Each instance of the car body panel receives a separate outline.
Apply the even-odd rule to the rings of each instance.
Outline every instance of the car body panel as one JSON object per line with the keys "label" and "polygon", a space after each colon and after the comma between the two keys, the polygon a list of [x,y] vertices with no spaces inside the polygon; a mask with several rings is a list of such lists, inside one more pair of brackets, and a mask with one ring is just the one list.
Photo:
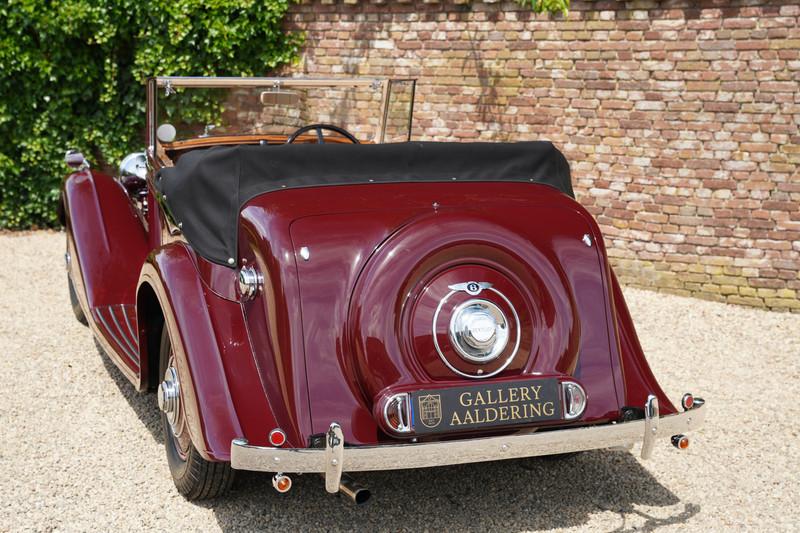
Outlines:
{"label": "car body panel", "polygon": [[616,329],[618,331],[619,345],[611,347],[619,351],[619,357],[614,359],[621,364],[622,370],[621,374],[625,392],[626,405],[633,406],[642,405],[651,393],[659,399],[660,410],[663,415],[670,415],[678,412],[677,408],[669,401],[657,381],[645,357],[637,335],[634,324],[623,295],[621,287],[613,271],[611,271],[611,293]]}

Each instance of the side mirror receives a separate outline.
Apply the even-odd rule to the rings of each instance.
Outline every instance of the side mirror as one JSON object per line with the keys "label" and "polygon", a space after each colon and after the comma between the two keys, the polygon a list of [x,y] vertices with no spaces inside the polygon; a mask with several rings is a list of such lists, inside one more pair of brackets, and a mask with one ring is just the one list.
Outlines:
{"label": "side mirror", "polygon": [[157,128],[156,135],[159,141],[163,143],[170,143],[174,141],[176,137],[177,133],[176,129],[173,125],[168,123],[164,123]]}
{"label": "side mirror", "polygon": [[69,167],[77,170],[81,170],[89,168],[89,164],[88,163],[81,152],[76,150],[71,149],[66,152],[65,157],[65,162]]}

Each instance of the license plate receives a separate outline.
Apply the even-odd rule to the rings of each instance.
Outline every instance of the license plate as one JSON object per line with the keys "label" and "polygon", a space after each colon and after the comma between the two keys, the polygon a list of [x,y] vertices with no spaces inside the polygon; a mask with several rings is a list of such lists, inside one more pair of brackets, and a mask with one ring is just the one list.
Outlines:
{"label": "license plate", "polygon": [[424,434],[479,429],[498,426],[522,425],[562,419],[560,386],[557,379],[548,378],[441,389],[416,391],[411,394],[411,405],[413,426],[416,434]]}

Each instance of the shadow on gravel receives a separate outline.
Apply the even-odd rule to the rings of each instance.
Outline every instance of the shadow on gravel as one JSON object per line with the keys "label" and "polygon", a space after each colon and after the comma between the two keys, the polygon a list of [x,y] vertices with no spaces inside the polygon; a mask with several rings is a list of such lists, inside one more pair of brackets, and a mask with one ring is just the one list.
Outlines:
{"label": "shadow on gravel", "polygon": [[142,423],[153,437],[156,442],[163,444],[163,439],[161,421],[161,417],[157,405],[155,395],[151,393],[139,393],[105,353],[103,349],[95,338],[94,342],[99,356],[105,369],[118,388],[120,392],[129,404],[134,412]]}
{"label": "shadow on gravel", "polygon": [[[366,505],[357,507],[344,498],[326,494],[321,477],[313,475],[293,476],[294,486],[290,493],[281,495],[273,491],[270,474],[239,472],[229,495],[221,499],[196,504],[212,509],[223,531],[253,530],[393,530],[531,530],[584,525],[592,514],[610,512],[619,515],[620,526],[617,531],[650,530],[660,526],[684,523],[700,511],[699,505],[685,504],[668,517],[650,516],[635,506],[666,507],[680,503],[677,497],[664,487],[626,451],[592,451],[561,460],[527,459],[394,472],[366,472],[353,477],[372,490],[372,499]],[[139,394],[98,346],[104,366],[135,413],[157,442],[163,443],[160,418],[152,394]]]}
{"label": "shadow on gravel", "polygon": [[650,517],[634,506],[665,507],[680,503],[677,497],[664,487],[627,452],[597,451],[580,454],[564,460],[526,459],[408,471],[365,473],[355,476],[358,481],[372,490],[373,496],[367,505],[356,507],[343,498],[328,495],[324,489],[322,479],[312,475],[296,476],[292,492],[281,496],[272,489],[270,475],[243,472],[239,476],[230,495],[222,501],[203,504],[213,509],[220,526],[225,531],[250,530],[503,530],[532,530],[585,525],[592,514],[611,512],[619,515],[620,531],[636,528],[647,530],[663,525],[683,523],[699,512],[699,506],[687,503],[670,516]]}

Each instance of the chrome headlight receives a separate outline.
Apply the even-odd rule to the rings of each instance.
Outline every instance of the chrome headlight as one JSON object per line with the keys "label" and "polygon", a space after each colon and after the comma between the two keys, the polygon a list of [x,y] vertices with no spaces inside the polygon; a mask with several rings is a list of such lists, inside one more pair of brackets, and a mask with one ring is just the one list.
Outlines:
{"label": "chrome headlight", "polygon": [[138,152],[127,155],[122,161],[119,168],[119,177],[124,182],[131,179],[131,178],[142,181],[146,180],[147,174],[147,160],[144,152]]}
{"label": "chrome headlight", "polygon": [[481,299],[471,299],[458,306],[453,312],[449,327],[449,335],[453,346],[460,356],[470,362],[481,364],[490,362],[498,357],[508,344],[509,330],[505,315],[499,307],[490,301]]}

